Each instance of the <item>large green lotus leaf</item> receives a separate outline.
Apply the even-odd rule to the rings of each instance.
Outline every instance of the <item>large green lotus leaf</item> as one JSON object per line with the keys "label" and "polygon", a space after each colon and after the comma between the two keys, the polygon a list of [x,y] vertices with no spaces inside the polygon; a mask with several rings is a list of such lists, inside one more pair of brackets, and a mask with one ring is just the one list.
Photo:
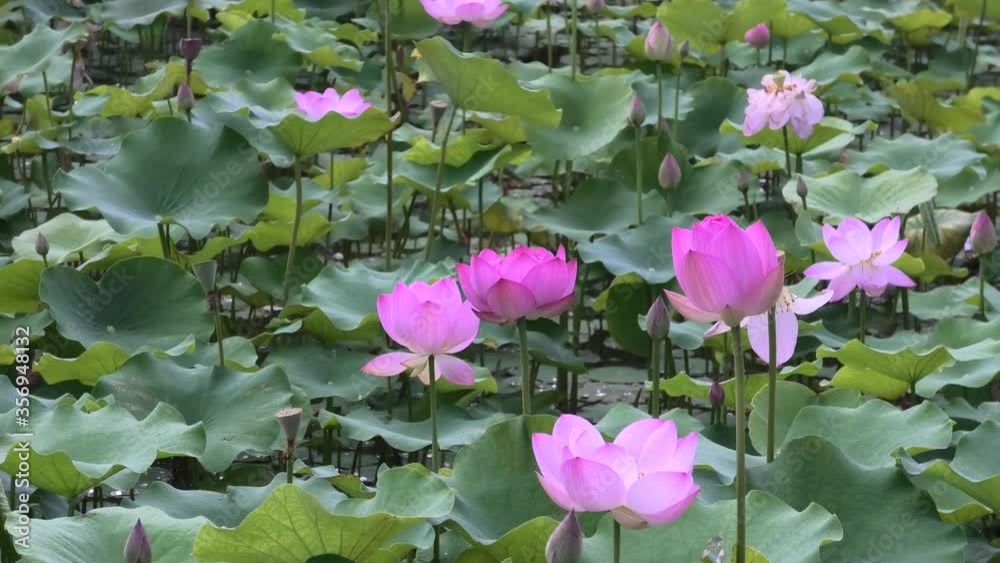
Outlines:
{"label": "large green lotus leaf", "polygon": [[1000,170],[991,166],[986,175],[982,177],[975,172],[968,169],[953,177],[939,182],[939,190],[934,202],[940,207],[957,207],[976,202],[986,195],[994,192],[1000,184]]}
{"label": "large green lotus leaf", "polygon": [[166,359],[161,359],[147,353],[133,356],[117,373],[101,378],[94,390],[95,397],[113,395],[117,403],[137,416],[144,416],[162,402],[175,407],[190,424],[204,424],[207,445],[204,454],[197,456],[207,471],[214,472],[225,470],[240,453],[249,450],[269,450],[279,438],[280,429],[273,416],[277,410],[299,403],[283,371],[277,366],[263,368],[256,373],[245,373],[217,366],[186,368]]}
{"label": "large green lotus leaf", "polygon": [[12,474],[16,473],[19,457],[17,432],[31,431],[34,436],[30,439],[31,477],[32,485],[72,499],[99,483],[123,470],[142,475],[159,458],[178,456],[196,456],[205,453],[207,432],[200,422],[189,426],[178,411],[166,403],[158,405],[139,420],[123,407],[111,404],[90,414],[66,403],[47,412],[39,412],[40,406],[33,407],[30,429],[15,426],[14,410],[5,415],[1,422],[4,432],[0,437],[0,469]]}
{"label": "large green lotus leaf", "polygon": [[44,235],[49,244],[49,251],[47,258],[50,264],[60,264],[69,257],[78,258],[77,253],[84,251],[92,245],[103,240],[116,240],[118,236],[105,219],[88,220],[71,213],[63,213],[35,228],[24,231],[13,239],[11,243],[16,255],[34,260],[41,260],[41,256],[35,252],[35,242],[39,234]]}
{"label": "large green lotus leaf", "polygon": [[528,142],[536,154],[551,160],[571,160],[582,161],[610,144],[627,124],[630,100],[634,94],[626,77],[621,75],[609,75],[572,78],[564,73],[552,73],[532,82],[533,86],[544,88],[550,92],[557,107],[562,110],[562,119],[557,128],[552,123],[540,124],[527,124],[526,131]]}
{"label": "large green lotus leaf", "polygon": [[996,446],[1000,441],[1000,422],[990,420],[983,423],[975,430],[963,435],[956,446],[955,457],[950,463],[945,460],[940,459],[924,464],[920,464],[907,457],[903,457],[903,467],[911,476],[924,474],[939,478],[995,511],[1000,511],[1000,450]]}
{"label": "large green lotus leaf", "polygon": [[69,208],[78,210],[96,207],[117,232],[128,235],[154,233],[157,224],[181,224],[194,239],[205,238],[215,225],[224,226],[237,219],[250,223],[267,203],[267,183],[261,171],[256,151],[247,151],[246,140],[229,128],[192,124],[177,118],[155,119],[149,126],[124,137],[121,152],[104,163],[83,166],[57,176],[56,188],[62,193]]}
{"label": "large green lotus leaf", "polygon": [[[380,416],[367,409],[353,410],[345,416],[330,413],[328,418],[321,421],[324,427],[339,428],[343,437],[363,442],[369,441],[378,435],[395,449],[407,452],[412,452],[431,446],[431,425],[429,419],[418,422],[409,422],[393,419],[386,420],[384,416]],[[490,426],[511,416],[503,413],[483,414],[446,405],[438,411],[439,434],[438,439],[442,449],[452,449],[470,444],[478,440]]]}
{"label": "large green lotus leaf", "polygon": [[403,518],[421,518],[434,519],[446,517],[454,508],[455,494],[439,477],[420,465],[412,464],[406,466],[389,469],[378,473],[378,486],[374,497],[361,499],[350,498],[342,500],[334,508],[335,514],[365,517],[380,513]]}
{"label": "large green lotus leaf", "polygon": [[727,14],[724,8],[711,0],[678,0],[673,2],[661,4],[657,14],[659,19],[671,32],[677,43],[685,39],[689,40],[692,46],[701,51],[710,52],[718,52],[720,44],[725,43],[727,34],[726,24]]}
{"label": "large green lotus leaf", "polygon": [[[775,438],[776,450],[784,441],[798,413],[810,406],[833,406],[853,408],[859,406],[862,401],[861,395],[854,390],[834,389],[818,394],[800,383],[788,381],[778,381],[776,388],[776,404],[782,405],[775,415]],[[751,401],[751,412],[748,422],[749,436],[754,448],[761,453],[767,451],[768,393],[764,391],[756,394]]]}
{"label": "large green lotus leaf", "polygon": [[916,390],[919,395],[926,398],[932,398],[942,389],[948,386],[953,386],[971,389],[979,389],[991,383],[1000,371],[1000,367],[994,358],[957,362],[942,368],[920,380],[917,384]]}
{"label": "large green lotus leaf", "polygon": [[116,262],[97,283],[80,271],[64,266],[51,267],[42,274],[38,294],[48,306],[61,334],[88,347],[100,342],[109,342],[129,353],[143,348],[170,349],[192,336],[206,342],[215,329],[203,291],[195,278],[172,262],[153,257],[137,257]]}
{"label": "large green lotus leaf", "polygon": [[[855,126],[849,122],[835,117],[824,117],[822,121],[814,127],[812,134],[806,139],[802,139],[791,130],[788,135],[789,150],[792,154],[817,155],[832,152],[836,153],[851,143],[856,135],[863,134],[865,130],[864,126]],[[740,135],[743,143],[747,145],[759,145],[781,151],[783,161],[785,147],[783,130],[773,130],[769,128],[765,128],[751,137],[742,136],[742,125],[727,119],[720,128],[721,132],[729,134]]]}
{"label": "large green lotus leaf", "polygon": [[837,373],[831,382],[831,386],[854,389],[875,395],[888,400],[894,400],[905,394],[917,382],[953,361],[953,357],[945,346],[937,346],[927,351],[920,351],[913,348],[905,348],[894,351],[881,350],[863,344],[857,340],[852,340],[837,350],[821,346],[817,351],[817,358],[835,358],[844,366]]}
{"label": "large green lotus leaf", "polygon": [[722,163],[707,163],[691,168],[688,177],[684,179],[678,188],[669,194],[672,202],[672,212],[692,215],[725,214],[740,207],[742,202],[740,193],[736,188],[737,183],[738,167],[729,161]]}
{"label": "large green lotus leaf", "polygon": [[910,33],[920,31],[926,28],[941,29],[948,25],[952,18],[951,14],[943,11],[931,9],[923,8],[892,16],[889,20],[892,24],[901,30]]}
{"label": "large green lotus leaf", "polygon": [[[20,553],[22,563],[87,563],[104,562],[109,563],[123,561],[123,547],[137,520],[141,520],[157,563],[195,563],[191,554],[196,533],[207,522],[205,518],[175,519],[154,508],[146,507],[131,509],[113,507],[88,511],[85,517],[59,518],[50,520],[36,519],[31,523],[30,548]],[[13,525],[14,520],[8,520],[8,527]]]}
{"label": "large green lotus leaf", "polygon": [[688,91],[694,100],[692,110],[681,124],[674,126],[672,133],[678,141],[686,147],[692,155],[709,155],[717,150],[722,139],[720,128],[727,120],[742,121],[746,104],[746,92],[731,81],[721,77],[710,77],[693,85]]}
{"label": "large green lotus leaf", "polygon": [[[635,192],[624,189],[615,183],[594,179],[590,179],[579,185],[558,207],[545,208],[524,217],[525,226],[530,229],[547,231],[551,233],[559,234],[580,242],[586,241],[598,234],[612,234],[624,231],[637,222],[636,199]],[[656,192],[648,192],[644,200],[644,215],[652,216],[661,214],[664,206],[662,198]]]}
{"label": "large green lotus leaf", "polygon": [[83,28],[78,24],[74,24],[59,30],[55,30],[45,25],[35,25],[31,32],[12,45],[0,47],[0,85],[5,85],[23,76],[27,77],[36,73],[46,72],[53,60],[61,51],[64,44],[78,39],[83,32]]}
{"label": "large green lotus leaf", "polygon": [[605,313],[608,321],[608,330],[615,343],[627,352],[642,357],[648,357],[651,346],[651,341],[647,333],[636,321],[639,315],[644,315],[649,309],[655,291],[638,275],[634,273],[616,277],[606,292],[593,303],[595,311]]}
{"label": "large green lotus leaf", "polygon": [[[681,372],[670,378],[661,380],[661,390],[673,397],[690,397],[707,401],[712,381],[705,379],[696,379],[683,372]],[[749,401],[769,384],[767,374],[751,374],[746,377],[745,400]],[[818,371],[813,364],[808,363],[797,367],[791,367],[780,370],[777,375],[779,382],[793,375],[800,375],[813,376]],[[731,378],[719,382],[726,394],[725,400],[727,408],[731,409],[735,408],[735,379]]]}
{"label": "large green lotus leaf", "polygon": [[[469,207],[466,197],[461,190],[481,179],[510,162],[521,153],[507,146],[501,148],[478,152],[463,165],[456,168],[445,166],[442,175],[442,194],[463,207]],[[405,159],[401,152],[396,152],[393,163],[393,174],[397,184],[413,187],[428,195],[434,192],[437,181],[437,165],[423,166]]]}
{"label": "large green lotus leaf", "polygon": [[280,365],[286,373],[291,384],[303,390],[310,399],[336,397],[348,401],[357,401],[362,400],[374,391],[383,387],[380,378],[365,375],[360,372],[361,366],[372,358],[368,355],[344,349],[333,350],[316,344],[304,344],[291,346],[277,345],[268,355],[264,365]]}
{"label": "large green lotus leaf", "polygon": [[19,213],[27,207],[30,194],[25,191],[23,187],[4,179],[0,179],[0,219],[5,221]]}
{"label": "large green lotus leaf", "polygon": [[613,275],[619,276],[634,272],[643,278],[649,284],[664,284],[674,278],[671,250],[671,228],[677,226],[690,227],[691,219],[687,217],[675,216],[669,218],[655,217],[647,221],[640,227],[597,239],[593,242],[581,242],[578,247],[580,258],[586,263],[600,262]]}
{"label": "large green lotus leaf", "polygon": [[325,340],[370,340],[379,334],[379,324],[376,308],[377,297],[381,294],[391,292],[396,283],[401,281],[407,283],[418,280],[433,281],[450,275],[451,271],[442,264],[421,264],[406,270],[379,272],[358,264],[347,269],[341,265],[333,265],[325,268],[309,283],[304,286],[299,304],[286,307],[282,316],[306,316],[305,322],[307,331],[319,335]]}
{"label": "large green lotus leaf", "polygon": [[260,83],[282,78],[290,81],[301,66],[301,56],[293,50],[285,43],[274,38],[281,30],[266,20],[253,20],[236,30],[226,41],[205,48],[194,62],[194,68],[210,86],[222,86],[235,83],[243,79]]}
{"label": "large green lotus leaf", "polygon": [[39,294],[39,283],[44,267],[42,261],[28,260],[19,260],[0,267],[0,294],[4,295],[0,302],[0,313],[32,313],[37,309],[40,301]]}
{"label": "large green lotus leaf", "polygon": [[[110,0],[90,7],[90,15],[97,21],[112,23],[116,26],[125,29],[130,29],[136,26],[152,24],[161,14],[183,15],[185,11],[192,3],[188,0]],[[238,0],[198,0],[195,6],[202,10],[213,8],[222,9]]]}
{"label": "large green lotus leaf", "polygon": [[528,521],[515,528],[491,544],[477,546],[462,552],[456,560],[456,563],[494,563],[504,561],[517,561],[521,563],[547,563],[545,551],[548,540],[558,523],[552,519],[542,516]]}
{"label": "large green lotus leaf", "polygon": [[[973,277],[958,285],[943,285],[924,292],[910,292],[910,313],[921,319],[940,320],[949,317],[973,317],[979,310],[979,277]],[[987,283],[984,287],[987,315],[992,316],[989,311],[993,309],[1000,309],[1000,291]]]}
{"label": "large green lotus leaf", "polygon": [[417,40],[433,36],[441,27],[440,23],[427,14],[419,0],[401,0],[394,5],[395,10],[392,14],[391,30],[394,38],[404,40]]}
{"label": "large green lotus leaf", "polygon": [[926,340],[920,341],[916,344],[916,349],[926,354],[932,351],[938,346],[944,346],[952,357],[960,361],[971,361],[991,358],[995,360],[996,356],[1000,353],[1000,318],[993,318],[988,322],[956,317],[949,317],[938,323]]}
{"label": "large green lotus leaf", "polygon": [[286,43],[295,51],[302,54],[312,63],[322,67],[338,67],[357,72],[361,70],[362,64],[358,51],[352,46],[338,42],[337,37],[325,30],[314,27],[302,22],[295,22],[288,20],[281,20],[277,24]]}
{"label": "large green lotus leaf", "polygon": [[[46,328],[52,324],[52,320],[47,310],[43,309],[34,313],[13,317],[0,314],[0,333],[5,339],[0,341],[0,366],[14,364],[15,360],[14,347],[14,338],[19,328],[26,329],[28,333],[29,342],[33,343],[46,335]],[[4,403],[0,402],[0,412],[5,412],[10,408],[5,408]]]}
{"label": "large green lotus leaf", "polygon": [[886,93],[897,102],[904,118],[915,124],[920,123],[925,124],[932,132],[949,131],[960,133],[967,131],[984,120],[980,101],[967,97],[959,97],[947,104],[943,103],[932,93],[918,82],[899,82],[886,89]]}
{"label": "large green lotus leaf", "polygon": [[815,81],[823,86],[827,86],[837,81],[844,81],[858,84],[862,82],[861,74],[870,68],[870,57],[868,51],[860,45],[853,45],[845,53],[827,52],[822,54],[809,64],[797,70],[796,74]]}
{"label": "large green lotus leaf", "polygon": [[[843,539],[844,531],[836,516],[817,503],[811,503],[800,512],[766,492],[755,490],[749,492],[746,499],[746,521],[747,544],[765,557],[762,561],[797,563],[819,563],[820,547]],[[622,530],[621,552],[623,561],[699,561],[703,550],[714,537],[723,537],[726,546],[736,543],[736,500],[724,500],[710,504],[697,500],[680,519],[667,526],[652,527],[642,530]],[[584,539],[583,563],[602,563],[608,561],[612,548],[612,523],[610,517],[605,517],[594,536]]]}
{"label": "large green lotus leaf", "polygon": [[809,437],[786,443],[781,453],[772,464],[748,468],[749,488],[768,491],[799,511],[814,503],[837,515],[844,532],[842,541],[822,546],[820,554],[823,561],[860,561],[873,558],[884,561],[932,561],[944,563],[963,563],[964,538],[959,527],[941,521],[930,498],[909,483],[905,476],[894,467],[869,468],[854,462],[834,445],[820,437]]}
{"label": "large green lotus leaf", "polygon": [[468,111],[492,112],[522,117],[530,122],[555,128],[560,122],[560,113],[553,104],[548,92],[532,88],[526,88],[497,60],[460,53],[443,37],[433,37],[416,43],[422,61],[430,68],[434,79],[444,87],[452,103]]}
{"label": "large green lotus leaf", "polygon": [[377,513],[364,517],[329,514],[317,499],[295,485],[283,485],[274,490],[265,502],[244,519],[238,527],[229,529],[207,525],[200,530],[194,542],[194,554],[198,563],[228,563],[234,561],[245,563],[303,563],[321,555],[337,555],[349,561],[365,562],[386,561],[375,557],[377,552],[388,545],[397,536],[419,526],[426,526],[421,519],[400,517],[384,513]]}
{"label": "large green lotus leaf", "polygon": [[83,385],[94,386],[101,377],[115,372],[127,361],[129,354],[114,344],[107,342],[97,342],[88,348],[79,356],[75,358],[61,358],[49,353],[45,353],[34,367],[35,371],[41,375],[47,384],[53,385],[66,381],[80,381]]}
{"label": "large green lotus leaf", "polygon": [[985,168],[981,165],[986,155],[976,152],[974,144],[950,134],[938,136],[931,140],[909,134],[905,134],[894,139],[877,138],[862,152],[850,150],[847,155],[847,167],[863,175],[879,174],[887,170],[908,170],[916,166],[922,167],[933,175],[938,181],[942,182],[959,174],[968,168],[982,178],[985,174]]}
{"label": "large green lotus leaf", "polygon": [[[993,512],[986,506],[946,481],[928,473],[916,475],[911,475],[910,479],[913,484],[931,495],[940,517],[943,521],[964,524],[971,524],[989,515]],[[903,466],[906,467],[908,457],[903,453]]]}
{"label": "large green lotus leaf", "polygon": [[279,123],[271,128],[276,137],[294,154],[301,158],[308,157],[338,149],[353,148],[361,146],[384,136],[394,126],[388,117],[379,109],[372,107],[352,120],[332,110],[317,121],[312,121],[294,113],[290,114]]}
{"label": "large green lotus leaf", "polygon": [[[845,170],[820,178],[804,178],[808,187],[808,203],[810,210],[817,210],[836,218],[855,217],[870,223],[895,214],[906,214],[920,204],[931,200],[937,194],[937,183],[934,177],[923,168],[917,167],[909,170],[891,170],[871,178],[865,178],[853,171]],[[801,209],[801,201],[796,192],[797,178],[792,178],[782,189],[785,200],[797,209]]]}

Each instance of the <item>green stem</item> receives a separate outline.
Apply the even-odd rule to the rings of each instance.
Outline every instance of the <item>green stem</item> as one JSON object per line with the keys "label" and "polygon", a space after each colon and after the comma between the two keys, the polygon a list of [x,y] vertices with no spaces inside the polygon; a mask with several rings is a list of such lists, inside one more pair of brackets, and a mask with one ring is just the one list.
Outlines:
{"label": "green stem", "polygon": [[463,45],[463,52],[468,53],[472,51],[472,31],[471,24],[467,23],[462,23]]}
{"label": "green stem", "polygon": [[676,70],[677,74],[675,78],[674,109],[673,107],[673,138],[677,140],[679,133],[679,102],[681,91],[681,63],[679,62]]}
{"label": "green stem", "polygon": [[[386,133],[386,219],[384,241],[384,271],[390,271],[392,266],[393,210],[393,128]],[[392,115],[392,101],[395,94],[394,81],[394,61],[392,48],[391,27],[391,11],[390,0],[384,0],[384,44],[386,72],[385,77],[386,99],[386,115]]]}
{"label": "green stem", "polygon": [[865,341],[866,317],[868,302],[867,297],[863,290],[859,290],[859,301],[858,312],[859,324],[858,339],[863,345]]}
{"label": "green stem", "polygon": [[287,303],[290,295],[292,272],[297,245],[303,207],[303,196],[301,172],[301,163],[297,157],[293,163],[293,171],[295,182],[296,200],[290,247],[288,253],[286,267],[283,280],[283,303]]}
{"label": "green stem", "polygon": [[909,301],[908,288],[900,288],[901,290],[902,313],[903,317],[903,326],[904,330],[910,330],[911,325]]}
{"label": "green stem", "polygon": [[276,0],[271,0],[271,8],[270,15],[271,23],[275,25],[276,19]]}
{"label": "green stem", "polygon": [[662,64],[659,62],[656,63],[656,69],[655,73],[657,85],[657,120],[656,127],[659,132],[662,125],[663,119],[663,91],[662,68]]}
{"label": "green stem", "polygon": [[440,157],[436,177],[435,190],[432,197],[430,220],[428,230],[428,239],[425,251],[425,260],[430,261],[438,218],[440,193],[442,188],[444,168],[446,159],[448,142],[455,117],[458,112],[458,107],[454,106],[449,117],[446,127],[443,140],[441,144]]}
{"label": "green stem", "polygon": [[637,209],[638,225],[643,225],[643,202],[642,175],[641,152],[641,125],[635,125],[635,140],[634,144],[635,150],[635,188],[637,196]]}
{"label": "green stem", "polygon": [[985,305],[986,305],[985,298],[985,277],[984,272],[980,271],[979,276],[979,315],[983,321],[987,320],[986,316]]}
{"label": "green stem", "polygon": [[620,563],[621,557],[621,525],[615,520],[613,523],[613,563]]}
{"label": "green stem", "polygon": [[733,355],[733,367],[735,382],[736,457],[737,536],[736,557],[736,563],[746,563],[746,525],[745,518],[746,476],[745,457],[746,441],[745,380],[742,341],[739,329],[733,331],[732,345]]}
{"label": "green stem", "polygon": [[186,37],[190,39],[192,32],[192,21],[191,6],[185,7],[186,32]]}
{"label": "green stem", "polygon": [[[49,122],[50,127],[54,126],[54,121],[52,111],[52,101],[46,72],[42,72],[43,85],[45,98],[46,102],[46,111]],[[72,80],[70,82],[72,85]]]}
{"label": "green stem", "polygon": [[982,0],[980,15],[974,39],[974,47],[972,59],[968,74],[968,85],[971,90],[974,81],[976,64],[977,64],[981,31],[985,23],[986,9],[986,0]]}
{"label": "green stem", "polygon": [[164,260],[171,260],[171,254],[169,248],[169,244],[167,240],[165,232],[169,227],[168,225],[158,224],[158,234],[161,244],[161,248]]}
{"label": "green stem", "polygon": [[774,307],[768,311],[768,351],[769,355],[768,370],[768,405],[767,460],[769,463],[774,461],[775,455],[776,399],[777,368],[776,359],[777,352],[776,348],[776,313]]}
{"label": "green stem", "polygon": [[571,73],[571,77],[575,82],[578,64],[577,57],[577,0],[570,0],[571,8],[571,17],[572,25],[570,45]]}
{"label": "green stem", "polygon": [[522,404],[522,414],[527,415],[531,414],[531,410],[532,388],[530,376],[530,360],[528,344],[527,327],[526,319],[522,318],[517,321],[519,337],[521,364]]}
{"label": "green stem", "polygon": [[651,341],[649,370],[651,375],[651,386],[649,408],[649,414],[654,417],[658,418],[660,414],[660,378],[661,374],[659,352],[660,346],[660,342],[656,341]]}
{"label": "green stem", "polygon": [[51,178],[49,169],[47,153],[46,151],[42,151],[41,156],[41,160],[43,180],[47,198],[48,210],[48,215],[51,217],[54,205],[54,201]]}
{"label": "green stem", "polygon": [[438,440],[437,401],[436,378],[434,357],[432,354],[428,359],[429,383],[428,387],[430,407],[430,412],[432,432],[432,468],[435,473],[439,472],[441,464],[440,450]]}
{"label": "green stem", "polygon": [[545,7],[546,18],[547,48],[547,60],[549,71],[553,70],[554,60],[554,53],[553,34],[551,20],[551,10]]}
{"label": "green stem", "polygon": [[218,349],[219,365],[221,367],[225,366],[225,360],[223,338],[223,328],[221,316],[221,305],[216,298],[217,304],[214,306],[215,312],[216,336]]}
{"label": "green stem", "polygon": [[286,484],[292,484],[294,473],[293,469],[294,465],[294,450],[295,448],[294,441],[289,441],[287,445],[285,453],[286,475]]}
{"label": "green stem", "polygon": [[786,164],[786,172],[789,178],[791,178],[793,171],[791,160],[790,146],[789,142],[788,129],[787,125],[783,127],[783,136],[785,152]]}

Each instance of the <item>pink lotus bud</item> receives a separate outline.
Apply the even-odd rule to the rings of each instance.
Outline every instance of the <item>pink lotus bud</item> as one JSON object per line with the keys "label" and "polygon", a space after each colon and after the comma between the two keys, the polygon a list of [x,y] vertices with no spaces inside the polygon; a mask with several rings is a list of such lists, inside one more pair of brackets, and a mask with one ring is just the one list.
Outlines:
{"label": "pink lotus bud", "polygon": [[36,237],[35,244],[35,252],[40,255],[44,257],[48,255],[50,248],[49,242],[45,236],[40,231]]}
{"label": "pink lotus bud", "polygon": [[670,324],[670,314],[663,299],[658,297],[654,301],[645,318],[645,324],[646,332],[654,342],[658,342],[666,338],[669,332]]}
{"label": "pink lotus bud", "polygon": [[128,536],[124,548],[124,563],[152,563],[152,555],[150,543],[141,521],[138,519]]}
{"label": "pink lotus bud", "polygon": [[552,533],[546,545],[546,563],[579,563],[582,553],[583,534],[575,511],[570,510],[565,517]]}
{"label": "pink lotus bud", "polygon": [[718,381],[713,381],[709,391],[709,401],[713,407],[722,407],[725,403],[725,393],[724,389]]}
{"label": "pink lotus bud", "polygon": [[742,193],[746,193],[749,189],[749,185],[751,180],[750,176],[746,170],[742,168],[740,168],[737,175],[737,186],[738,190]]}
{"label": "pink lotus bud", "polygon": [[629,120],[632,125],[638,127],[642,125],[646,118],[646,110],[644,105],[638,95],[633,95],[630,103],[629,114]]}
{"label": "pink lotus bud", "polygon": [[758,49],[766,47],[770,42],[770,31],[766,24],[761,23],[746,31],[744,39],[747,43]]}
{"label": "pink lotus bud", "polygon": [[598,12],[603,11],[606,6],[605,0],[587,0],[587,7],[590,11],[594,12]]}
{"label": "pink lotus bud", "polygon": [[808,188],[804,178],[800,175],[797,180],[796,188],[796,192],[799,197],[804,200],[808,194]]}
{"label": "pink lotus bud", "polygon": [[647,34],[645,40],[645,53],[647,58],[655,62],[665,62],[671,59],[673,48],[673,39],[668,29],[657,19]]}
{"label": "pink lotus bud", "polygon": [[195,98],[193,92],[188,84],[183,83],[178,87],[177,98],[178,108],[185,113],[190,112],[193,108],[195,104]]}
{"label": "pink lotus bud", "polygon": [[984,256],[989,254],[995,250],[998,241],[996,232],[993,222],[985,210],[980,210],[977,214],[974,220],[970,231],[969,240],[969,245],[974,253],[980,256]]}
{"label": "pink lotus bud", "polygon": [[680,183],[682,179],[682,174],[678,163],[675,158],[671,153],[667,153],[661,164],[658,175],[658,180],[661,187],[666,190],[671,190],[676,188]]}

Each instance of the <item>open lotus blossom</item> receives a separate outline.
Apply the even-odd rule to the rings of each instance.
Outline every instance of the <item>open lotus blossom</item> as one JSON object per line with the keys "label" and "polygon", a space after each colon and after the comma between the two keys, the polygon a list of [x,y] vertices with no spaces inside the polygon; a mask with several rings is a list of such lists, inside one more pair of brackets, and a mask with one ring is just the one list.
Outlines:
{"label": "open lotus blossom", "polygon": [[573,303],[577,269],[577,260],[567,262],[564,248],[560,246],[555,255],[545,248],[520,246],[503,258],[489,248],[471,257],[470,265],[458,264],[456,270],[462,289],[480,318],[489,322],[504,324],[523,318],[554,317],[567,310]]}
{"label": "open lotus blossom", "polygon": [[[784,287],[775,305],[776,357],[775,365],[782,365],[790,359],[796,347],[799,328],[797,317],[810,314],[829,302],[834,295],[828,290],[821,292],[815,296],[807,298],[797,296]],[[753,350],[763,362],[769,362],[768,313],[745,317],[740,325],[747,328],[748,337]],[[709,330],[707,334],[716,334],[729,331],[731,329],[720,321]]]}
{"label": "open lotus blossom", "polygon": [[612,443],[606,443],[598,430],[583,418],[573,415],[563,415],[556,421],[552,434],[536,433],[532,436],[533,451],[540,471],[537,475],[542,486],[554,503],[567,510],[582,512],[610,511],[621,525],[633,529],[673,522],[692,504],[701,489],[694,482],[692,475],[698,436],[695,432],[679,439],[674,421],[651,418],[638,421],[625,428]]}
{"label": "open lotus blossom", "polygon": [[378,316],[385,331],[394,341],[410,350],[410,352],[394,352],[377,356],[361,368],[363,373],[380,376],[395,376],[409,369],[425,384],[429,383],[428,357],[434,356],[436,379],[442,377],[461,385],[468,385],[474,383],[474,370],[468,363],[452,355],[467,348],[477,336],[480,321],[473,311],[471,302],[463,301],[456,282],[451,278],[445,278],[433,284],[418,281],[408,285],[399,282],[392,292],[380,295],[377,301]]}
{"label": "open lotus blossom", "polygon": [[761,82],[764,89],[748,89],[747,94],[748,99],[742,131],[744,136],[752,136],[767,127],[773,130],[777,130],[789,125],[799,138],[806,139],[811,135],[814,126],[822,120],[824,111],[821,101],[813,94],[817,87],[815,80],[807,80],[783,70],[775,74],[765,75]]}
{"label": "open lotus blossom", "polygon": [[431,17],[440,22],[449,25],[457,25],[466,21],[479,28],[485,28],[506,12],[509,6],[498,0],[421,0],[424,9]]}
{"label": "open lotus blossom", "polygon": [[746,317],[766,313],[776,302],[783,287],[784,266],[783,256],[779,255],[765,226],[759,221],[744,230],[728,216],[716,215],[694,223],[691,229],[674,227],[672,231],[672,250],[675,273],[684,295],[666,291],[667,296],[673,306],[686,318],[700,322],[722,322],[731,327],[737,326]]}
{"label": "open lotus blossom", "polygon": [[906,239],[900,240],[900,217],[881,220],[870,230],[864,222],[854,218],[846,218],[836,228],[824,224],[822,232],[825,244],[836,261],[819,262],[810,266],[804,271],[804,275],[814,279],[829,280],[828,288],[832,293],[832,301],[839,301],[856,288],[861,288],[868,296],[875,297],[882,295],[888,286],[913,287],[915,283],[892,264],[901,257],[908,243]]}
{"label": "open lotus blossom", "polygon": [[335,112],[347,118],[353,119],[365,112],[372,105],[363,99],[358,89],[351,89],[341,96],[334,88],[328,88],[322,93],[311,91],[303,93],[296,92],[294,95],[298,109],[305,113],[312,120],[318,120],[330,112]]}

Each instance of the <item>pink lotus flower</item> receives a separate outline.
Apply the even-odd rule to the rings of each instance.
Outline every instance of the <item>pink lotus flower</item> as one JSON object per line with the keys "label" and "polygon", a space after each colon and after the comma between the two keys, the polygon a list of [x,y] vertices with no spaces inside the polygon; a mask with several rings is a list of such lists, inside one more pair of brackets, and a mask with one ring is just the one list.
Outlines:
{"label": "pink lotus flower", "polygon": [[[782,365],[790,359],[796,347],[799,328],[797,317],[812,313],[830,301],[834,295],[829,289],[809,298],[799,297],[784,287],[775,305],[776,351],[776,365]],[[763,362],[768,362],[770,357],[768,327],[768,314],[764,313],[744,318],[740,325],[746,328],[752,349]],[[720,321],[708,331],[708,335],[720,334],[731,329]]]}
{"label": "pink lotus flower", "polygon": [[365,101],[358,89],[352,89],[341,96],[334,88],[327,88],[322,94],[313,91],[302,93],[296,92],[294,95],[298,109],[305,113],[312,120],[318,120],[331,111],[350,119],[356,118],[370,108],[371,104]]}
{"label": "pink lotus flower", "polygon": [[985,210],[980,210],[976,215],[970,229],[970,233],[965,245],[965,250],[970,251],[981,257],[989,254],[993,252],[997,246],[998,240],[995,228],[992,220]]}
{"label": "pink lotus flower", "polygon": [[469,265],[458,264],[456,270],[462,289],[480,318],[489,322],[504,324],[523,318],[554,317],[567,310],[573,303],[577,269],[576,259],[567,263],[564,248],[560,246],[555,256],[545,248],[520,246],[503,258],[489,248],[472,257]]}
{"label": "pink lotus flower", "polygon": [[507,11],[509,6],[498,0],[421,0],[421,4],[429,15],[436,20],[447,25],[456,25],[464,22],[468,22],[480,28],[488,27],[494,21]]}
{"label": "pink lotus flower", "polygon": [[379,355],[362,367],[362,372],[378,376],[395,376],[410,368],[423,383],[429,384],[428,357],[434,356],[436,378],[444,377],[462,386],[474,383],[474,369],[463,360],[451,355],[467,348],[477,336],[480,321],[473,311],[470,301],[463,301],[456,282],[450,277],[430,285],[419,281],[409,285],[398,283],[392,293],[380,295],[377,302],[378,316],[385,331],[395,342],[409,349],[410,353],[396,352]]}
{"label": "pink lotus flower", "polygon": [[692,477],[698,435],[694,433],[678,440],[675,422],[652,418],[638,421],[625,428],[612,443],[606,443],[598,430],[584,419],[574,415],[563,415],[556,421],[552,434],[535,433],[532,437],[533,451],[541,473],[536,473],[543,488],[554,503],[567,510],[594,512],[611,511],[616,521],[631,529],[670,523],[679,518],[693,502],[700,491]]}
{"label": "pink lotus flower", "polygon": [[766,313],[776,302],[783,287],[784,265],[765,226],[759,221],[744,230],[728,216],[716,215],[694,223],[690,230],[676,227],[672,231],[672,251],[675,274],[685,295],[665,291],[671,303],[685,318],[700,322],[721,321],[734,328],[746,317]]}
{"label": "pink lotus flower", "polygon": [[768,46],[770,39],[770,31],[765,23],[760,23],[746,31],[744,38],[747,43],[758,49]]}
{"label": "pink lotus flower", "polygon": [[879,221],[870,231],[865,223],[855,218],[846,218],[835,228],[825,224],[822,231],[825,244],[837,262],[819,262],[804,270],[804,275],[813,279],[830,280],[828,288],[832,293],[832,301],[840,301],[855,288],[860,288],[872,297],[880,296],[888,285],[903,287],[914,287],[914,282],[901,271],[892,265],[904,253],[908,240],[899,238],[900,222],[899,216]]}
{"label": "pink lotus flower", "polygon": [[744,136],[752,136],[767,127],[773,130],[781,129],[788,124],[800,138],[805,139],[811,135],[813,127],[821,121],[824,115],[824,110],[821,102],[813,93],[817,87],[815,81],[805,79],[782,70],[775,74],[765,75],[762,80],[763,89],[748,89],[747,93],[748,99],[742,131]]}
{"label": "pink lotus flower", "polygon": [[672,57],[673,43],[673,39],[668,29],[657,19],[646,34],[644,45],[645,53],[648,59],[658,63],[667,61]]}

